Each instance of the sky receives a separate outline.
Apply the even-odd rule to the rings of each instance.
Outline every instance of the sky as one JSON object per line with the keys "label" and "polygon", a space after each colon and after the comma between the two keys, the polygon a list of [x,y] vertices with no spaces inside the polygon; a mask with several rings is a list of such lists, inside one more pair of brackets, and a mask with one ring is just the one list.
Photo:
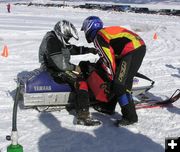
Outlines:
{"label": "sky", "polygon": [[[11,14],[6,11],[6,3],[0,3],[0,48],[1,54],[6,44],[9,53],[8,57],[0,56],[0,152],[6,152],[7,146],[11,144],[10,141],[5,140],[6,135],[11,134],[11,125],[13,102],[16,86],[16,79],[18,74],[36,69],[40,66],[38,62],[38,50],[42,39],[46,32],[53,29],[53,27],[58,20],[64,18],[71,21],[76,27],[78,31],[80,39],[79,41],[72,40],[71,42],[79,46],[93,46],[86,42],[84,35],[80,30],[83,20],[90,15],[98,15],[103,21],[105,26],[118,25],[126,27],[138,33],[144,40],[147,46],[147,51],[142,65],[139,71],[155,81],[155,86],[148,93],[151,97],[161,99],[171,96],[174,91],[180,87],[180,24],[178,16],[172,16],[149,14],[126,13],[110,11],[90,10],[69,7],[59,8],[48,7],[50,8],[32,6],[28,7],[23,5],[12,5]],[[164,152],[165,146],[165,139],[169,137],[176,137],[180,135],[180,101],[178,101],[171,107],[163,108],[145,109],[137,110],[139,121],[137,124],[118,128],[113,125],[114,120],[121,118],[121,108],[117,105],[115,115],[111,116],[101,114],[91,109],[90,110],[93,117],[102,121],[102,125],[97,127],[89,127],[79,126],[74,124],[75,119],[74,115],[69,113],[65,110],[46,113],[40,113],[33,109],[25,109],[19,106],[18,113],[18,128],[19,142],[23,147],[26,152],[89,152],[121,152]],[[95,57],[90,54],[83,56],[72,56],[71,62],[77,64],[81,60],[89,60],[93,62]],[[157,34],[157,40],[152,39],[155,33]]]}

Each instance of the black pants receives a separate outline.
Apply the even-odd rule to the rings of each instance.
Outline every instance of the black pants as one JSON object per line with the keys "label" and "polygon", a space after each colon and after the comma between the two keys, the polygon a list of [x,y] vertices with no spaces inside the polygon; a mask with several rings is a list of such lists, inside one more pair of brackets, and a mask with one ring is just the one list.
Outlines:
{"label": "black pants", "polygon": [[[127,90],[131,91],[133,82],[133,79],[139,69],[141,65],[146,52],[146,46],[141,46],[141,47],[135,50],[122,58],[118,61],[117,62],[117,67],[116,72],[115,79],[112,83],[111,90],[112,92],[109,94],[113,95],[108,103],[99,103],[99,107],[100,106],[104,109],[105,109],[111,113],[112,112],[115,110],[115,107],[117,103],[117,98],[122,95],[128,92],[127,91]],[[103,74],[100,73],[102,77],[103,77]],[[112,94],[116,94],[114,95]]]}
{"label": "black pants", "polygon": [[70,71],[66,71],[68,72],[62,72],[57,75],[58,74],[54,74],[53,76],[54,80],[58,83],[68,83],[71,87],[75,93],[76,95],[76,99],[74,100],[75,104],[75,106],[76,112],[85,111],[89,111],[89,98],[88,87],[87,90],[85,85],[85,87],[83,86],[87,83],[86,82],[83,76],[81,75],[77,75]]}
{"label": "black pants", "polygon": [[141,46],[132,52],[123,57],[118,61],[117,62],[117,67],[115,77],[113,84],[113,88],[112,89],[116,96],[120,96],[126,93],[128,89],[130,91],[131,91],[133,83],[133,79],[135,75],[136,75],[141,65],[146,52],[146,46]]}

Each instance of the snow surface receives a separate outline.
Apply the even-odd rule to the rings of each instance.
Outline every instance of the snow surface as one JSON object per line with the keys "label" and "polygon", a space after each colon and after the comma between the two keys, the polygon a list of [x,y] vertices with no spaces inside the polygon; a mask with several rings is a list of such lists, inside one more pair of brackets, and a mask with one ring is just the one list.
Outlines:
{"label": "snow surface", "polygon": [[[3,50],[4,45],[8,45],[9,55],[7,58],[0,56],[0,151],[5,152],[10,142],[5,140],[5,136],[11,133],[11,125],[13,102],[13,98],[16,88],[16,84],[15,80],[17,75],[23,71],[29,71],[39,67],[38,58],[38,49],[43,36],[47,31],[52,29],[54,25],[59,19],[64,18],[71,21],[78,28],[80,39],[78,42],[74,40],[71,42],[80,45],[90,46],[86,42],[83,34],[80,30],[83,20],[90,15],[97,15],[102,18],[106,26],[113,25],[117,25],[126,26],[137,32],[145,41],[147,45],[147,52],[143,63],[140,72],[148,76],[156,82],[155,87],[150,92],[151,96],[155,98],[164,98],[171,95],[177,88],[180,88],[180,17],[142,14],[122,13],[107,11],[75,9],[69,7],[61,8],[54,8],[18,6],[12,6],[12,13],[6,13],[6,4],[0,3],[0,49]],[[119,128],[113,127],[113,121],[121,116],[120,109],[118,105],[116,109],[117,113],[113,116],[104,115],[96,112],[91,108],[92,116],[102,121],[102,125],[98,127],[89,127],[77,126],[73,124],[74,120],[74,116],[66,111],[47,113],[40,113],[31,109],[19,109],[18,114],[18,124],[19,142],[24,148],[24,152],[93,152],[164,152],[166,137],[175,137],[180,136],[180,102],[178,101],[170,108],[158,108],[137,110],[139,121],[136,125]],[[86,60],[89,59],[92,61],[97,57],[89,54],[84,56],[77,56],[72,58],[72,62],[77,63],[82,59]],[[157,40],[152,39],[155,33],[157,33]]]}

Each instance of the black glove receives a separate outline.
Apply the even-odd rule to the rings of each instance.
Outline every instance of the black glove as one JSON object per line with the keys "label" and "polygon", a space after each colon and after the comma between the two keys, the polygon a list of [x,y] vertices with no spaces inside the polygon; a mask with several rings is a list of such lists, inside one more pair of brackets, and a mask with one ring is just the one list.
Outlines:
{"label": "black glove", "polygon": [[84,77],[84,78],[88,78],[88,76],[90,72],[90,67],[91,63],[88,61],[81,61],[79,64],[79,66],[81,70],[81,72]]}
{"label": "black glove", "polygon": [[74,86],[75,82],[76,82],[78,77],[77,76],[77,75],[70,71],[64,71],[66,72],[62,72],[58,73],[58,77],[56,78],[58,78],[62,81],[60,82],[65,82],[71,85],[72,86]]}
{"label": "black glove", "polygon": [[92,48],[81,46],[80,49],[80,51],[81,49],[80,54],[87,54],[88,53],[97,54],[97,49],[93,48]]}
{"label": "black glove", "polygon": [[81,61],[79,64],[80,67],[82,72],[85,73],[89,71],[88,69],[89,69],[90,62],[88,61]]}

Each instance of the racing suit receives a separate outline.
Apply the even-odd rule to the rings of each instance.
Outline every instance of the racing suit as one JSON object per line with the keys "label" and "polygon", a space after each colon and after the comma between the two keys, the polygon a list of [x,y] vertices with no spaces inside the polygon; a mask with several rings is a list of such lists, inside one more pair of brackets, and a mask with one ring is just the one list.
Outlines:
{"label": "racing suit", "polygon": [[109,81],[111,85],[111,94],[115,95],[115,98],[107,105],[104,104],[106,108],[113,111],[118,100],[120,105],[123,119],[128,120],[129,123],[133,123],[138,121],[138,119],[135,108],[131,93],[133,78],[136,74],[140,67],[146,51],[146,47],[144,41],[135,33],[125,28],[117,26],[110,26],[112,27],[107,27],[100,29],[97,33],[93,42],[97,50],[100,57],[99,62],[100,67],[98,69],[99,74],[105,81]]}

